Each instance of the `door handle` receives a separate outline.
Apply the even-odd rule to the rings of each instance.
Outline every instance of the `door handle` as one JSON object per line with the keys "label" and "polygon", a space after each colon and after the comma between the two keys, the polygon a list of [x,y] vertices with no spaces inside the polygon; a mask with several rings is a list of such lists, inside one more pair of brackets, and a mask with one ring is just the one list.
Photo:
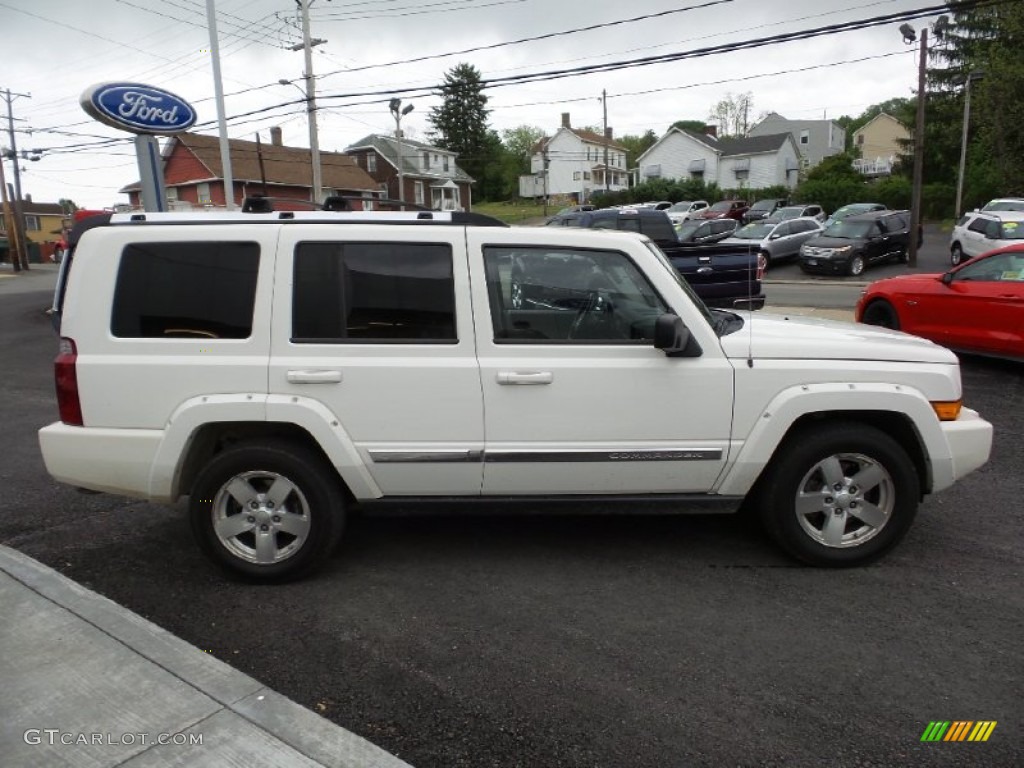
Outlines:
{"label": "door handle", "polygon": [[286,375],[287,381],[294,384],[316,384],[339,383],[342,381],[342,372],[339,370],[289,370]]}
{"label": "door handle", "polygon": [[545,385],[553,382],[553,373],[545,371],[535,371],[531,372],[497,372],[497,381],[499,385]]}

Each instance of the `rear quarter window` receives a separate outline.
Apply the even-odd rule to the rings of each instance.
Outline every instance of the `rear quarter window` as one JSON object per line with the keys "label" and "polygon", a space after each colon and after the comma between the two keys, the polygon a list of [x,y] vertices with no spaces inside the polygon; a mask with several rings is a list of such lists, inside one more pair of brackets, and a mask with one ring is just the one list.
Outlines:
{"label": "rear quarter window", "polygon": [[123,249],[118,271],[111,317],[111,332],[117,338],[174,338],[243,339],[251,336],[260,253],[259,244],[251,242],[157,242],[129,244]]}

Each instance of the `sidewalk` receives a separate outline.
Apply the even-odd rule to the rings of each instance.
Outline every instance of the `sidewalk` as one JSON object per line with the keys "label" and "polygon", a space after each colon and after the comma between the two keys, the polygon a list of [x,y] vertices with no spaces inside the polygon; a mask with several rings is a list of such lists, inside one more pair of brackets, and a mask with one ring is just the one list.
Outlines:
{"label": "sidewalk", "polygon": [[64,766],[244,766],[248,768],[338,767],[351,768],[410,768],[405,762],[267,688],[262,684],[131,612],[11,548],[0,547],[0,765],[10,768]]}

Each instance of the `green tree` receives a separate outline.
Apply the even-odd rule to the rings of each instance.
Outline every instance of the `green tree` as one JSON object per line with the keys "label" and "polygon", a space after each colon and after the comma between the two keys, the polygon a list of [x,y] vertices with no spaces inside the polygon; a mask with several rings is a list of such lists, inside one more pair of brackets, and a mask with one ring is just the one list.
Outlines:
{"label": "green tree", "polygon": [[431,141],[441,147],[457,153],[459,165],[478,182],[478,196],[482,199],[488,199],[484,189],[493,190],[493,185],[483,183],[492,172],[488,167],[501,147],[500,139],[488,127],[489,112],[480,73],[474,66],[462,62],[445,74],[443,83],[440,87],[441,105],[431,109],[429,117]]}
{"label": "green tree", "polygon": [[625,135],[617,139],[616,142],[626,149],[626,156],[627,168],[635,168],[639,157],[657,142],[658,138],[652,129],[648,129],[643,135]]}
{"label": "green tree", "polygon": [[67,215],[72,214],[80,208],[75,202],[69,199],[61,198],[58,202],[64,214]]}
{"label": "green tree", "polygon": [[707,126],[706,122],[702,120],[678,120],[669,127],[692,131],[697,133],[703,135]]}
{"label": "green tree", "polygon": [[525,174],[530,172],[531,157],[534,153],[534,149],[538,142],[545,137],[545,133],[541,128],[534,126],[522,125],[515,128],[503,130],[501,135],[503,144],[507,152],[516,160],[518,169],[517,173]]}

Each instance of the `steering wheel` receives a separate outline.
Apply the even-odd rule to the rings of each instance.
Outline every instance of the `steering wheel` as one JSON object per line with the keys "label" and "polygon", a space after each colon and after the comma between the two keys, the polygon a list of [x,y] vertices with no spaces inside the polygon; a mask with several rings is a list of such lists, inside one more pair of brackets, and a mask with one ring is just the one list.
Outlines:
{"label": "steering wheel", "polygon": [[567,339],[575,339],[579,331],[583,324],[584,320],[590,312],[607,312],[612,310],[611,302],[606,292],[598,290],[591,290],[587,292],[586,300],[578,311],[569,329]]}

